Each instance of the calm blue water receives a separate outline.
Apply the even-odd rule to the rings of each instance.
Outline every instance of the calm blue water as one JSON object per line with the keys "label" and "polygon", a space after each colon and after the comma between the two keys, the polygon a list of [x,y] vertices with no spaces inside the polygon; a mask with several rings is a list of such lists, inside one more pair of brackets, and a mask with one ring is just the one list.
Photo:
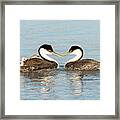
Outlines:
{"label": "calm blue water", "polygon": [[[39,47],[41,45],[45,43],[47,44],[51,44],[56,52],[62,53],[70,48],[70,46],[74,45],[78,45],[82,47],[84,51],[84,58],[92,58],[96,60],[100,60],[100,22],[97,20],[62,20],[64,21],[59,20],[53,21],[55,20],[46,20],[42,21],[36,20],[21,20],[20,25],[20,57],[28,57],[28,58],[34,54],[36,54]],[[64,65],[66,61],[73,57],[74,56],[67,56],[63,58],[58,58],[54,56],[50,56],[57,60],[60,65],[59,69],[53,71],[53,70],[49,71],[47,70],[42,72],[38,74],[21,74],[20,80],[21,84],[20,98],[23,100],[96,100],[100,99],[100,73],[98,72],[86,74],[81,73],[78,71],[74,72],[66,71],[64,69]]]}

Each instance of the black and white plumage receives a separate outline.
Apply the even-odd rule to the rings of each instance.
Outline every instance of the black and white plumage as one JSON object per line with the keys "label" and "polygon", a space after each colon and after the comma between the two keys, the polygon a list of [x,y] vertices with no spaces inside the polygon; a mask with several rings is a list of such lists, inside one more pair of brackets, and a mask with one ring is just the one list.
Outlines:
{"label": "black and white plumage", "polygon": [[25,59],[22,61],[22,65],[20,67],[20,71],[23,72],[34,72],[44,69],[56,69],[59,65],[57,62],[57,61],[47,55],[51,55],[53,54],[59,56],[60,56],[58,53],[54,52],[54,51],[51,45],[45,44],[41,46],[40,46],[38,50],[38,55],[35,55],[29,58],[30,59]]}
{"label": "black and white plumage", "polygon": [[77,46],[72,46],[67,53],[66,53],[62,55],[73,54],[75,55],[75,57],[69,60],[65,65],[65,69],[68,70],[73,70],[88,71],[93,71],[101,69],[100,68],[100,62],[93,59],[82,59],[83,55],[83,49],[81,47]]}

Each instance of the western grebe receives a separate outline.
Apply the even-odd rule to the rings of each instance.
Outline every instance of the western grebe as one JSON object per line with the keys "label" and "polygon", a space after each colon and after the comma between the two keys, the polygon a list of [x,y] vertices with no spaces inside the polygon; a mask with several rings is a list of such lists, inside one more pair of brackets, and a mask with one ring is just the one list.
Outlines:
{"label": "western grebe", "polygon": [[62,55],[64,56],[68,54],[71,54],[76,55],[76,56],[68,61],[67,62],[65,65],[65,69],[68,70],[75,70],[86,71],[90,71],[99,70],[100,68],[100,62],[97,61],[92,59],[81,59],[83,56],[83,49],[81,47],[77,46],[73,46],[69,49],[70,50],[66,52]]}
{"label": "western grebe", "polygon": [[33,55],[31,58],[27,59],[23,59],[22,67],[21,65],[20,67],[20,71],[23,72],[32,72],[37,71],[43,69],[54,69],[60,66],[59,65],[57,62],[57,61],[47,55],[52,55],[52,54],[56,55],[60,57],[60,55],[58,53],[54,52],[52,46],[47,44],[43,44],[45,45],[40,46],[38,50],[38,55]]}

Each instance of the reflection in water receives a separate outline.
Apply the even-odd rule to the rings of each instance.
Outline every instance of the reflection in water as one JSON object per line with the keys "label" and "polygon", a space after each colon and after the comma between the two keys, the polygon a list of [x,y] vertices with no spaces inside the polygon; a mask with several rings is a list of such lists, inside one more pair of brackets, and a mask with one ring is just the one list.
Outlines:
{"label": "reflection in water", "polygon": [[23,85],[25,85],[25,84],[31,88],[31,90],[34,94],[37,93],[45,94],[49,94],[50,91],[54,82],[53,75],[54,77],[55,71],[56,70],[45,70],[41,71],[32,73],[21,73],[21,76],[23,76],[28,79],[29,77],[29,81],[26,81],[26,80],[23,82],[22,82],[21,86],[27,87]]}
{"label": "reflection in water", "polygon": [[72,94],[77,95],[81,95],[82,91],[83,84],[82,83],[82,79],[84,75],[77,72],[73,72],[72,74],[71,72],[70,79],[69,78],[71,85]]}
{"label": "reflection in water", "polygon": [[[96,93],[96,90],[99,91],[99,76],[94,73],[95,74],[89,73],[85,73],[78,71],[65,71],[64,68],[60,68],[59,70],[46,70],[40,71],[36,73],[21,73],[21,99],[23,100],[27,99],[25,100],[52,100],[67,99],[65,100],[74,99],[99,99],[99,92]],[[90,87],[93,83],[93,86],[95,83],[95,87],[91,88]],[[92,98],[88,98],[90,94],[92,96]],[[91,82],[87,82],[86,80],[91,81]],[[92,84],[90,83],[92,82]],[[86,86],[87,84],[87,88]],[[94,81],[95,80],[97,81]]]}

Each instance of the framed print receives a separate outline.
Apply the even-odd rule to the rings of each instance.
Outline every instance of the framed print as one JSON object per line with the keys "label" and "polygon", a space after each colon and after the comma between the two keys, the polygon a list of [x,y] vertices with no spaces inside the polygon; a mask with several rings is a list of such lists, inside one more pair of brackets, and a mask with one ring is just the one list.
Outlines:
{"label": "framed print", "polygon": [[1,65],[1,118],[6,119],[55,119],[59,118],[86,119],[84,118],[95,119],[99,118],[106,119],[113,118],[119,119],[119,99],[118,95],[119,83],[118,59],[119,43],[119,2],[114,0],[108,1],[83,1],[17,1],[16,2],[10,1],[2,2],[2,10],[1,17],[2,21],[1,28]]}

